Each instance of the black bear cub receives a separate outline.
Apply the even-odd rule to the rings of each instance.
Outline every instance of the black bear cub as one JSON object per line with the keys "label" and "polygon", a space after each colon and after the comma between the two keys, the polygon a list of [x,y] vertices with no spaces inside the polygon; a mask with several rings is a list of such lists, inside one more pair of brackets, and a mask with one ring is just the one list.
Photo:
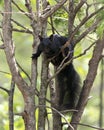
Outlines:
{"label": "black bear cub", "polygon": [[[69,64],[63,69],[58,73],[57,77],[59,86],[60,86],[60,94],[59,106],[61,106],[61,110],[69,109],[74,108],[75,108],[78,101],[79,94],[80,90],[80,80],[79,76],[74,68],[72,62]],[[47,59],[50,59],[51,63],[55,66],[58,67],[61,63],[65,57],[66,56],[67,56],[66,60],[63,62],[66,62],[70,60],[72,58],[73,54],[73,46],[71,43],[68,47],[64,48],[64,56],[61,50],[62,46],[68,41],[68,38],[55,34],[48,37],[44,38],[43,38],[39,36],[40,39],[40,43],[37,49],[37,51],[36,53],[32,55],[32,59],[39,57],[42,52],[46,55]]]}

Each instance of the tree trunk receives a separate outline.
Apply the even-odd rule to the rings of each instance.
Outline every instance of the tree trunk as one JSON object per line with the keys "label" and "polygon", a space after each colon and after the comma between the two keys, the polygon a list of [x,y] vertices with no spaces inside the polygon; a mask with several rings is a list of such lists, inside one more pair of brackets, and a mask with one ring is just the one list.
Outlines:
{"label": "tree trunk", "polygon": [[[52,107],[56,109],[57,110],[59,110],[59,106],[60,108],[59,104],[60,90],[61,89],[59,85],[59,81],[57,79],[57,75],[55,78],[55,90],[54,89],[53,94],[52,93],[53,96],[51,102],[52,100]],[[53,118],[53,130],[57,130],[55,129],[60,130],[62,129],[61,116],[60,117],[59,113],[55,112],[57,111],[52,110]],[[54,91],[55,91],[55,93],[54,95]],[[56,66],[55,69],[56,71]]]}
{"label": "tree trunk", "polygon": [[[93,52],[93,55],[89,63],[89,70],[86,78],[84,82],[80,97],[76,110],[77,108],[78,112],[74,112],[73,117],[72,115],[71,123],[75,123],[74,122],[77,124],[72,124],[72,125],[74,129],[75,130],[77,130],[78,123],[80,122],[81,118],[82,115],[85,107],[87,103],[89,94],[93,84],[95,77],[96,77],[98,65],[101,58],[102,53],[104,46],[104,42],[103,42],[104,40],[104,36],[102,39],[97,41],[96,45]],[[70,127],[68,130],[72,130]]]}
{"label": "tree trunk", "polygon": [[12,11],[11,2],[13,1],[9,0],[4,0],[4,13],[5,11],[3,18],[3,37],[5,48],[5,52],[8,64],[14,81],[18,87],[22,94],[24,99],[25,105],[24,111],[22,115],[24,118],[23,117],[25,124],[25,129],[28,130],[35,130],[35,120],[34,111],[35,113],[34,108],[35,105],[34,100],[34,92],[27,84],[23,79],[18,69],[14,55],[15,54],[14,49],[14,45],[12,39],[12,32],[11,17]]}

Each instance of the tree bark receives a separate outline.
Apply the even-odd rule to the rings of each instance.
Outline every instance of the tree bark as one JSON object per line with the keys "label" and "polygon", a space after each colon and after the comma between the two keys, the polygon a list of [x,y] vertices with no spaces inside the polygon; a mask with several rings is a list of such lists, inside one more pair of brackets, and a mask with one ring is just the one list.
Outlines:
{"label": "tree bark", "polygon": [[13,1],[9,0],[4,0],[4,12],[5,12],[3,16],[3,38],[5,49],[6,58],[12,75],[14,81],[18,87],[22,94],[24,99],[25,105],[24,111],[23,113],[23,117],[25,124],[25,129],[28,130],[34,130],[35,128],[35,124],[34,107],[34,93],[32,93],[32,91],[34,92],[23,79],[18,69],[14,55],[15,53],[14,45],[12,39],[12,32],[11,17],[12,11],[11,2]]}
{"label": "tree bark", "polygon": [[101,78],[100,76],[101,82],[100,80],[101,84],[100,82],[99,96],[100,103],[99,104],[99,111],[100,109],[99,116],[99,127],[101,127],[102,129],[103,125],[103,104],[104,106],[103,99],[103,95],[104,81],[104,60],[102,58],[101,63]]}
{"label": "tree bark", "polygon": [[[53,96],[54,95],[52,102],[52,107],[53,107],[58,110],[59,110],[59,106],[60,108],[59,104],[60,90],[61,89],[59,85],[59,81],[57,79],[57,75],[55,78],[55,96],[53,92]],[[60,116],[58,112],[57,114],[57,112],[53,110],[53,130],[57,130],[55,129],[60,130],[62,129],[61,116]],[[55,69],[56,71],[56,68]]]}
{"label": "tree bark", "polygon": [[[75,130],[77,130],[78,123],[80,122],[81,118],[82,115],[85,107],[87,103],[89,94],[93,84],[95,77],[96,77],[98,65],[101,58],[102,53],[104,46],[104,41],[103,43],[104,39],[104,36],[102,39],[97,41],[96,46],[94,48],[93,54],[91,60],[89,62],[89,68],[87,76],[84,82],[80,97],[76,110],[77,108],[78,112],[74,112],[73,117],[72,115],[71,123],[75,123],[74,122],[77,124],[72,124],[72,125],[74,129]],[[67,129],[70,130],[71,130],[71,128]]]}
{"label": "tree bark", "polygon": [[13,104],[14,91],[15,87],[15,83],[12,79],[11,83],[11,87],[9,93],[9,126],[10,130],[14,130],[14,117]]}

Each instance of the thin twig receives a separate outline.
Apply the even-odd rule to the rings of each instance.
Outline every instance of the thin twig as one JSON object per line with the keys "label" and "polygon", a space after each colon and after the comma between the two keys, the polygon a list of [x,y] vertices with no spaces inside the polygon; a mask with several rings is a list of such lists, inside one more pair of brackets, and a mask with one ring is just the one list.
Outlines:
{"label": "thin twig", "polygon": [[97,20],[88,28],[86,30],[74,41],[74,45],[75,45],[79,42],[90,32],[96,29],[99,24],[101,20],[102,19],[99,19]]}
{"label": "thin twig", "polygon": [[45,107],[55,111],[56,112],[62,117],[71,129],[74,130],[73,128],[64,115],[59,111],[53,107],[43,105],[34,106],[37,108],[41,107]]}
{"label": "thin twig", "polygon": [[85,4],[87,0],[81,0],[79,4],[75,7],[75,10],[74,11],[76,15],[77,13],[81,8],[84,4],[84,2]]}
{"label": "thin twig", "polygon": [[1,89],[7,93],[9,96],[10,91],[7,89],[1,86],[0,85],[0,89]]}
{"label": "thin twig", "polygon": [[[81,123],[72,122],[71,124],[76,124],[87,127],[99,130],[104,130],[104,128],[101,128],[93,126],[87,124]],[[67,125],[67,123],[62,123],[63,125]]]}
{"label": "thin twig", "polygon": [[9,72],[3,71],[0,70],[0,73],[2,73],[6,74],[11,75]]}
{"label": "thin twig", "polygon": [[29,30],[20,30],[16,28],[11,29],[16,32],[24,33],[33,34],[33,32],[28,29]]}
{"label": "thin twig", "polygon": [[28,13],[23,10],[12,0],[12,2],[22,14],[25,14],[28,18],[30,14],[31,13]]}
{"label": "thin twig", "polygon": [[66,42],[69,42],[69,45],[72,40],[73,42],[73,39],[78,30],[89,20],[102,10],[104,9],[104,6],[102,6],[102,7],[88,16],[86,15],[82,20],[78,26],[76,27],[71,35],[69,40]]}
{"label": "thin twig", "polygon": [[42,15],[41,16],[41,20],[44,21],[56,11],[68,0],[63,0],[59,2],[48,11],[44,14]]}
{"label": "thin twig", "polygon": [[17,60],[16,62],[18,66],[24,73],[28,78],[31,83],[31,79],[27,72],[24,70],[18,62]]}
{"label": "thin twig", "polygon": [[31,20],[35,20],[34,17],[35,19],[34,14],[32,10],[31,1],[29,0],[25,0],[25,5],[27,9],[30,14],[29,17]]}

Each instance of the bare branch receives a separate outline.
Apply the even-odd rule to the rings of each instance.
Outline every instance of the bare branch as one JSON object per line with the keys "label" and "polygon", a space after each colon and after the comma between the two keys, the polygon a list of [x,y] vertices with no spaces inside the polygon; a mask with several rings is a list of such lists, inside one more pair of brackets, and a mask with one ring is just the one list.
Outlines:
{"label": "bare branch", "polygon": [[31,83],[31,79],[27,72],[22,68],[20,64],[16,61],[16,62],[18,66],[24,73],[28,78]]}
{"label": "bare branch", "polygon": [[59,2],[47,12],[39,17],[42,19],[40,20],[44,21],[56,11],[68,0],[63,0]]}
{"label": "bare branch", "polygon": [[74,41],[74,45],[75,45],[80,41],[90,32],[96,29],[99,24],[101,20],[99,19],[97,20],[88,28],[75,40]]}
{"label": "bare branch", "polygon": [[7,93],[9,96],[10,91],[7,89],[1,86],[0,85],[0,89],[1,89]]}
{"label": "bare branch", "polygon": [[75,10],[74,11],[76,15],[77,13],[84,4],[84,2],[85,4],[87,0],[81,0],[79,4],[75,7]]}
{"label": "bare branch", "polygon": [[10,20],[18,26],[26,30],[27,30],[27,28],[18,22],[13,19]]}
{"label": "bare branch", "polygon": [[27,28],[18,22],[13,19],[10,20],[18,26],[24,29],[25,30],[21,30],[13,28],[13,31],[23,32],[24,33],[28,33],[32,34],[32,30],[31,30],[28,28]]}
{"label": "bare branch", "polygon": [[29,14],[23,10],[17,5],[19,4],[15,4],[17,3],[13,0],[12,1],[12,3],[16,6],[19,11],[20,11],[28,17],[30,18],[29,15],[31,14]]}
{"label": "bare branch", "polygon": [[31,1],[29,0],[25,0],[25,5],[27,9],[30,14],[29,17],[31,20],[35,20],[34,17],[35,19],[34,14],[32,10]]}
{"label": "bare branch", "polygon": [[25,33],[31,34],[34,33],[30,30],[20,30],[16,28],[11,29],[16,32]]}
{"label": "bare branch", "polygon": [[[12,31],[23,33],[33,34],[33,31],[29,29],[24,27],[26,29],[22,30],[21,28],[21,30],[16,28],[12,28]],[[1,29],[3,27],[1,26],[0,26]],[[2,40],[3,42],[3,39]]]}
{"label": "bare branch", "polygon": [[67,41],[67,45],[70,45],[71,41],[73,41],[73,39],[78,30],[89,20],[102,10],[104,9],[104,6],[102,6],[102,7],[88,16],[86,15],[80,23],[74,30],[71,35],[69,40]]}
{"label": "bare branch", "polygon": [[[38,108],[41,107],[45,107],[55,111],[56,112],[63,118],[69,127],[73,130],[75,130],[73,128],[64,115],[59,111],[53,107],[51,107],[44,105],[39,105],[34,107]],[[70,111],[70,110],[69,109],[69,111]]]}
{"label": "bare branch", "polygon": [[[87,124],[81,123],[72,122],[71,124],[75,124],[87,127],[99,130],[104,130],[103,128],[101,128],[93,126]],[[68,123],[63,123],[63,125],[66,125]]]}
{"label": "bare branch", "polygon": [[9,73],[4,71],[0,71],[0,72],[5,74],[12,75]]}
{"label": "bare branch", "polygon": [[[69,13],[68,9],[64,6],[62,6],[63,9],[68,13]],[[58,3],[60,1],[56,0],[54,0]]]}

